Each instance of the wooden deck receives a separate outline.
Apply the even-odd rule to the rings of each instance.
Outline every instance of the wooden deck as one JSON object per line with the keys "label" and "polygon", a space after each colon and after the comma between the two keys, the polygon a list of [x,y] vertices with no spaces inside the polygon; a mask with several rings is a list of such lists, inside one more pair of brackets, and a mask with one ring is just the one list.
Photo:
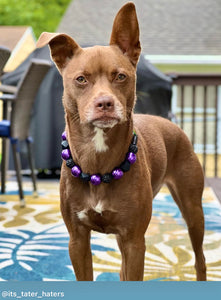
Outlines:
{"label": "wooden deck", "polygon": [[205,184],[206,186],[210,186],[213,190],[217,197],[220,203],[221,203],[221,178],[206,178],[205,180]]}

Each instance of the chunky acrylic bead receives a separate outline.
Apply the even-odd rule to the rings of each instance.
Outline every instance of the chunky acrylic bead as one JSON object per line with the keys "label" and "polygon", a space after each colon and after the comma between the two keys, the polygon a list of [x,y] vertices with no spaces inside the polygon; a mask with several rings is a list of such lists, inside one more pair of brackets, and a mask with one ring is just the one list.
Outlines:
{"label": "chunky acrylic bead", "polygon": [[132,140],[132,144],[136,145],[138,140],[138,136],[135,134],[134,133]]}
{"label": "chunky acrylic bead", "polygon": [[110,183],[113,177],[112,176],[110,173],[107,173],[105,174],[101,177],[102,181],[102,182],[106,183]]}
{"label": "chunky acrylic bead", "polygon": [[67,135],[65,131],[62,133],[62,140],[67,140]]}
{"label": "chunky acrylic bead", "polygon": [[129,152],[127,155],[127,159],[130,163],[131,164],[135,163],[136,161],[136,156],[133,152]]}
{"label": "chunky acrylic bead", "polygon": [[66,161],[66,166],[69,168],[73,168],[75,164],[72,158],[71,158],[67,160]]}
{"label": "chunky acrylic bead", "polygon": [[67,140],[63,140],[61,143],[62,149],[66,149],[69,148],[69,144],[68,144]]}
{"label": "chunky acrylic bead", "polygon": [[131,166],[129,161],[127,160],[126,160],[120,165],[120,169],[124,172],[128,172],[130,170],[130,166]]}
{"label": "chunky acrylic bead", "polygon": [[79,166],[75,165],[76,166],[72,167],[71,172],[74,177],[79,177],[81,173],[81,170]]}
{"label": "chunky acrylic bead", "polygon": [[93,174],[95,175],[91,175],[91,179],[90,180],[93,185],[99,185],[101,182],[101,176],[97,174]]}
{"label": "chunky acrylic bead", "polygon": [[64,160],[68,160],[71,156],[70,150],[69,149],[66,149],[62,150],[62,151],[61,155]]}
{"label": "chunky acrylic bead", "polygon": [[123,175],[124,174],[122,170],[119,168],[117,168],[112,171],[112,175],[114,179],[120,179]]}
{"label": "chunky acrylic bead", "polygon": [[80,175],[80,179],[81,179],[85,182],[89,182],[91,178],[90,174],[88,173],[83,173],[83,171]]}
{"label": "chunky acrylic bead", "polygon": [[129,152],[133,152],[135,155],[138,151],[138,149],[137,145],[131,144],[129,147]]}

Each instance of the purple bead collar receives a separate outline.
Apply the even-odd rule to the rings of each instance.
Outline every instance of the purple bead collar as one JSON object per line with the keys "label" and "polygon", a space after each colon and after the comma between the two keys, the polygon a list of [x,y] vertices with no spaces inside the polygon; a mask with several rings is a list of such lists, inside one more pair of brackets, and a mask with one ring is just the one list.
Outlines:
{"label": "purple bead collar", "polygon": [[66,165],[71,169],[71,172],[74,177],[79,177],[82,181],[86,182],[90,182],[94,185],[98,185],[102,183],[109,183],[114,179],[116,180],[122,178],[125,172],[127,172],[130,170],[130,166],[135,163],[136,159],[136,154],[138,150],[137,143],[138,137],[134,131],[133,133],[133,137],[124,161],[121,163],[119,167],[114,168],[112,172],[101,175],[101,174],[92,174],[82,172],[82,171],[79,165],[75,164],[75,162],[73,161],[67,138],[66,132],[63,132],[62,137],[62,151],[61,155],[62,159],[66,161]]}

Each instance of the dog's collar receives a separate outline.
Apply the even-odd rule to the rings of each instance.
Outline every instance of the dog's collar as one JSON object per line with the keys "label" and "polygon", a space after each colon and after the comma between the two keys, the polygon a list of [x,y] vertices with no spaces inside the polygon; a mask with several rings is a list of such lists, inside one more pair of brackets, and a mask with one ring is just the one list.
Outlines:
{"label": "dog's collar", "polygon": [[67,167],[71,169],[71,172],[74,177],[79,177],[82,181],[86,182],[90,182],[94,185],[98,185],[102,183],[109,183],[114,179],[119,179],[123,177],[124,173],[129,171],[130,169],[131,164],[135,163],[136,159],[136,154],[138,150],[137,143],[138,137],[134,130],[132,140],[127,153],[125,159],[121,164],[119,167],[114,168],[112,172],[101,175],[102,174],[93,174],[85,173],[81,170],[80,166],[76,164],[73,160],[67,139],[67,137],[66,132],[63,132],[62,137],[62,154],[61,152],[62,159],[66,161],[66,163]]}

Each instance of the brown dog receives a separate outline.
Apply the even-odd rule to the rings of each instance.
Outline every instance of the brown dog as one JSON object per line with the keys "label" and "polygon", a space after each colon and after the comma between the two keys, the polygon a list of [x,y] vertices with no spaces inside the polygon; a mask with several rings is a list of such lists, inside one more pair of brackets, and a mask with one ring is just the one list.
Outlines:
{"label": "brown dog", "polygon": [[[140,56],[139,28],[134,4],[129,3],[121,8],[115,19],[109,46],[98,46],[82,49],[72,38],[65,34],[43,33],[38,42],[38,47],[49,44],[52,57],[63,77],[64,91],[63,101],[66,121],[66,132],[70,153],[64,137],[63,147],[67,148],[64,157],[67,162],[63,162],[60,185],[61,207],[62,214],[70,235],[69,252],[77,280],[93,280],[92,257],[90,247],[90,231],[94,230],[105,233],[115,233],[122,256],[121,280],[143,280],[145,245],[144,236],[151,218],[153,197],[157,194],[164,183],[167,185],[187,224],[196,260],[195,266],[198,280],[206,280],[206,269],[202,246],[204,233],[204,219],[201,202],[204,180],[202,169],[189,141],[183,131],[171,122],[159,117],[144,115],[134,115],[133,110],[135,98],[136,65]],[[137,135],[139,139],[136,147]],[[130,153],[127,157],[128,147]]]}

